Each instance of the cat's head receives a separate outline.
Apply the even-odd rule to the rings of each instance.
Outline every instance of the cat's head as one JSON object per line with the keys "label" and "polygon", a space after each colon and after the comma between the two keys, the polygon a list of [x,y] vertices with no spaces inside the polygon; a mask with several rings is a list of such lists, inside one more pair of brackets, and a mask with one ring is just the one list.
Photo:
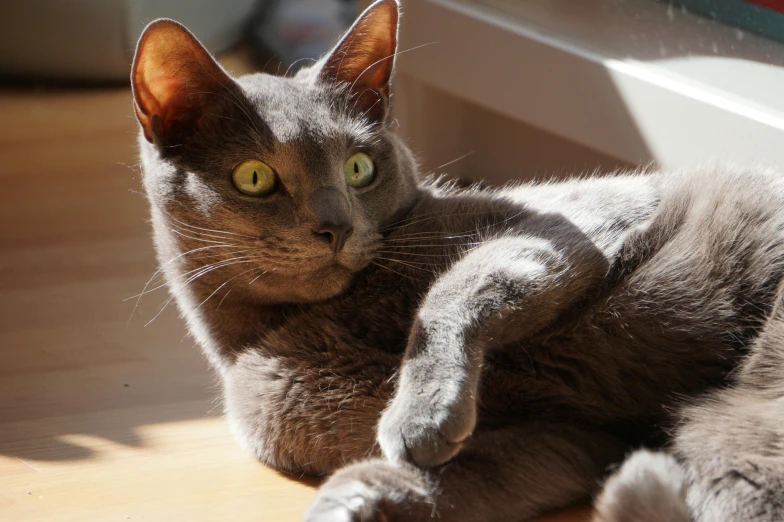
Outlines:
{"label": "cat's head", "polygon": [[[139,41],[132,72],[134,106],[142,131],[141,143],[144,184],[151,202],[156,239],[162,263],[177,256],[178,277],[198,276],[207,280],[242,282],[262,300],[271,302],[320,300],[345,290],[355,273],[372,261],[384,228],[402,217],[417,198],[416,168],[409,152],[388,128],[389,88],[397,45],[398,3],[394,0],[379,0],[364,12],[331,52],[291,78],[257,73],[235,79],[229,76],[185,28],[169,19],[150,23]],[[199,272],[199,267],[215,267],[211,272]]]}

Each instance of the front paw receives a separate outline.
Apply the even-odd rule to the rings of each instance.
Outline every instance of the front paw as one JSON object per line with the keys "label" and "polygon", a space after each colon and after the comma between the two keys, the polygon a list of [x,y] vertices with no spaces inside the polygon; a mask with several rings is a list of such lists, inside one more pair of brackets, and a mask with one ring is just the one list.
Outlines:
{"label": "front paw", "polygon": [[414,522],[429,520],[434,513],[433,501],[429,493],[429,487],[416,470],[406,466],[396,466],[383,461],[369,461],[350,466],[339,471],[322,486],[304,517],[304,522]]}
{"label": "front paw", "polygon": [[385,457],[392,462],[411,462],[422,468],[432,467],[445,463],[455,456],[472,433],[476,425],[477,409],[474,390],[466,379],[461,378],[457,369],[450,371],[445,368],[415,368],[416,364],[410,361],[403,368],[397,392],[381,418],[378,429],[377,439]]}

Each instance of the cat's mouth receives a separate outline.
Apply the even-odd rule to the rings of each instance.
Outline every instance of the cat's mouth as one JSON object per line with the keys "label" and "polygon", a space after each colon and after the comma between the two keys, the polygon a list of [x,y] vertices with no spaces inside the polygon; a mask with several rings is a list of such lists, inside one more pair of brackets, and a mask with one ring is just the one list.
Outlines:
{"label": "cat's mouth", "polygon": [[357,271],[337,262],[332,262],[306,274],[302,273],[290,279],[287,285],[290,292],[297,296],[295,300],[308,302],[325,300],[337,296],[349,288]]}
{"label": "cat's mouth", "polygon": [[302,287],[309,287],[307,291],[309,299],[319,300],[332,298],[340,294],[350,287],[355,278],[356,274],[369,265],[375,257],[375,249],[366,249],[361,251],[344,251],[338,252],[328,258],[324,264],[311,272],[306,277],[308,281]]}
{"label": "cat's mouth", "polygon": [[381,245],[374,242],[360,244],[360,242],[349,244],[337,252],[324,252],[296,258],[278,257],[275,269],[265,268],[263,275],[254,281],[255,287],[268,297],[275,296],[281,299],[299,302],[308,302],[325,300],[337,296],[349,288],[358,273],[369,265],[376,258]]}
{"label": "cat's mouth", "polygon": [[344,249],[337,252],[328,259],[327,265],[337,269],[346,269],[352,272],[358,272],[368,266],[378,254],[378,250],[381,246],[380,241],[376,240],[370,242],[362,241],[363,244],[353,244],[349,242]]}
{"label": "cat's mouth", "polygon": [[348,253],[338,252],[333,258],[330,264],[333,268],[340,269],[346,269],[352,272],[358,272],[367,266],[372,260],[374,256],[369,253]]}

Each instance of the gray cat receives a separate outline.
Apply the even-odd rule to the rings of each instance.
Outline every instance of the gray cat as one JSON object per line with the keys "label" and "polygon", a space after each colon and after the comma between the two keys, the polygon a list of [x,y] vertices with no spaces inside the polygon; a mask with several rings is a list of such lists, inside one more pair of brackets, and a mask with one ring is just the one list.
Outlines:
{"label": "gray cat", "polygon": [[[169,20],[154,21],[141,37],[133,67],[134,106],[143,132],[139,142],[158,255],[171,292],[191,330],[221,377],[227,418],[238,438],[266,464],[294,473],[332,474],[305,515],[309,521],[389,520],[500,521],[526,519],[591,496],[605,483],[597,502],[596,521],[784,521],[784,279],[784,177],[773,170],[716,165],[685,171],[642,171],[557,183],[464,189],[420,177],[411,152],[386,124],[398,24],[397,1],[381,0],[367,9],[330,54],[290,78],[257,74],[231,79],[185,28]],[[646,446],[660,452],[637,451],[612,473],[629,451]]]}

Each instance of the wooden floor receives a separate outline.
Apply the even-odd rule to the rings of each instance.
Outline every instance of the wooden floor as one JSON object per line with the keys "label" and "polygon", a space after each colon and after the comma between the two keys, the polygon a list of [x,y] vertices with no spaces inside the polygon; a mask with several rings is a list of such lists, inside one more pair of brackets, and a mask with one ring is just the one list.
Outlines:
{"label": "wooden floor", "polygon": [[[215,401],[217,390],[210,370],[172,307],[145,328],[167,297],[164,289],[145,297],[132,315],[134,300],[123,301],[139,292],[155,268],[146,209],[135,161],[136,128],[127,87],[96,90],[61,90],[56,92],[19,89],[0,91],[0,521],[109,521],[113,520],[180,521],[298,521],[314,493],[313,484],[294,480],[263,466],[239,448],[230,435]],[[583,520],[584,512],[557,520]]]}

